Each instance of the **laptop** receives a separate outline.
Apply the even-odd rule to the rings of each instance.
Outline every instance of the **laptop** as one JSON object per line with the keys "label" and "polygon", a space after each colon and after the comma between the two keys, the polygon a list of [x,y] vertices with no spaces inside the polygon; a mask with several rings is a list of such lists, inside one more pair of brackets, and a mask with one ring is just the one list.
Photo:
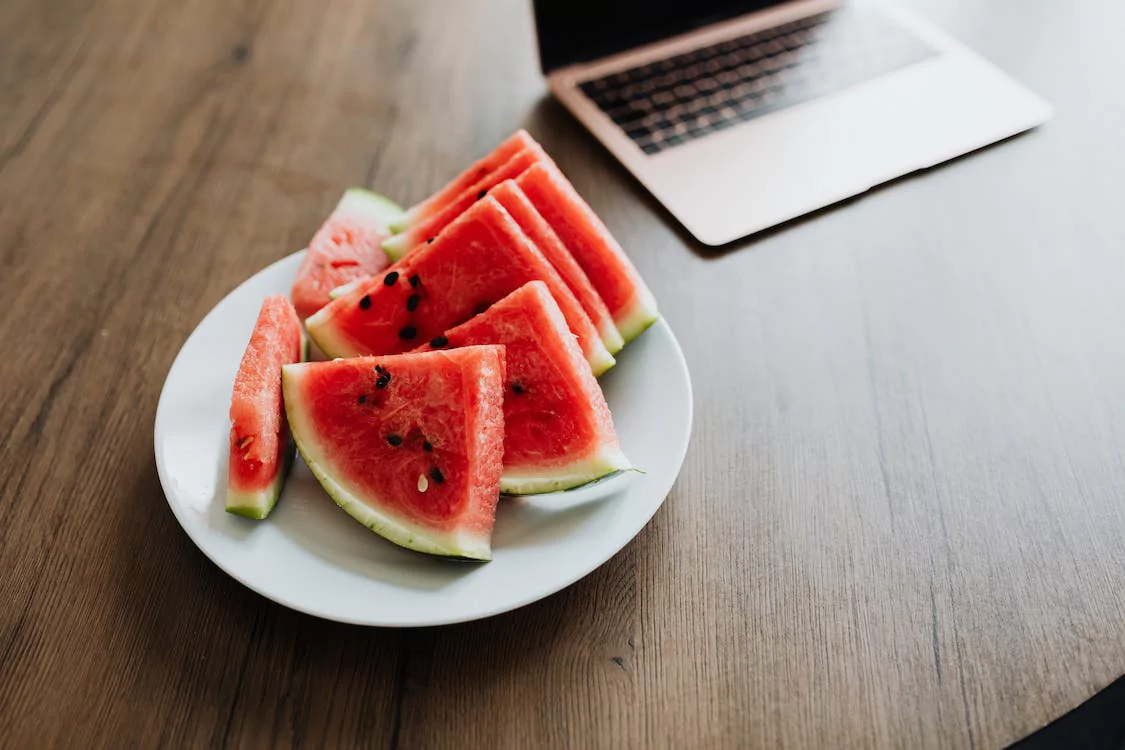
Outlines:
{"label": "laptop", "polygon": [[976,54],[923,21],[897,8],[834,0],[533,0],[541,65],[551,91],[700,243],[719,246],[861,193],[883,182],[942,162],[1040,125],[1052,115],[1049,105]]}

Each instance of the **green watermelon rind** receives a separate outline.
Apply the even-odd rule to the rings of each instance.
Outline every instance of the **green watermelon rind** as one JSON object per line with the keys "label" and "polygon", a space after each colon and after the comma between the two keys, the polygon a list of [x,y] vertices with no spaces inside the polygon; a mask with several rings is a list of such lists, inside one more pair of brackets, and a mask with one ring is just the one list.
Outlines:
{"label": "green watermelon rind", "polygon": [[626,342],[614,323],[610,318],[603,321],[595,322],[595,327],[602,341],[610,355],[617,355],[624,347]]}
{"label": "green watermelon rind", "polygon": [[329,291],[328,295],[331,300],[344,296],[366,281],[369,277],[359,277],[339,286],[335,287]]}
{"label": "green watermelon rind", "polygon": [[[396,262],[400,260],[414,248],[408,245],[410,235],[400,232],[382,242],[382,249],[387,256],[392,262]],[[396,225],[392,224],[391,227],[392,231],[396,231]]]}
{"label": "green watermelon rind", "polygon": [[[594,348],[596,349],[592,353],[592,358],[582,355],[587,361],[595,377],[599,377],[610,369],[616,365],[616,358],[603,345]],[[600,339],[597,343],[601,344]]]}
{"label": "green watermelon rind", "polygon": [[575,489],[591,483],[618,472],[632,470],[632,464],[617,447],[603,449],[591,458],[569,464],[564,467],[554,467],[540,471],[524,469],[515,474],[506,471],[501,475],[500,487],[501,495],[523,495],[555,493]]}
{"label": "green watermelon rind", "polygon": [[315,432],[307,422],[295,381],[299,379],[302,365],[288,365],[283,368],[283,392],[290,428],[297,447],[309,468],[327,493],[343,511],[367,528],[387,540],[405,548],[428,554],[484,562],[491,560],[490,538],[455,533],[449,534],[422,528],[405,519],[382,512],[371,505],[380,503],[379,497],[366,501],[350,491],[334,478],[327,461],[313,441],[307,438]]}
{"label": "green watermelon rind", "polygon": [[282,453],[280,469],[268,487],[262,490],[246,492],[228,488],[225,509],[227,513],[253,520],[265,520],[278,502],[294,460],[296,449],[291,439]]}
{"label": "green watermelon rind", "polygon": [[330,359],[360,356],[364,353],[347,337],[339,333],[338,328],[333,319],[325,313],[330,308],[326,306],[305,321],[306,329],[313,343]]}
{"label": "green watermelon rind", "polygon": [[634,340],[650,327],[661,317],[655,299],[647,289],[642,288],[628,313],[616,317],[614,321],[626,345]]}
{"label": "green watermelon rind", "polygon": [[395,203],[387,198],[364,188],[352,187],[347,189],[337,205],[336,210],[353,211],[372,218],[382,226],[388,227],[402,216],[404,210]]}
{"label": "green watermelon rind", "polygon": [[402,233],[414,225],[417,220],[419,213],[416,208],[404,210],[401,215],[389,224],[389,229],[396,234]]}

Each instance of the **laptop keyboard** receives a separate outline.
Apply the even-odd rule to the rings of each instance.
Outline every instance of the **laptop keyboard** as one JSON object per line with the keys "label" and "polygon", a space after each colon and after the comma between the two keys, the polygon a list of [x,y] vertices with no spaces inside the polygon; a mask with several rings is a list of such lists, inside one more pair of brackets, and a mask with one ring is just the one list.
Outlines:
{"label": "laptop keyboard", "polygon": [[836,10],[807,17],[788,23],[582,83],[581,90],[647,154],[653,154],[753,119],[829,94],[936,55],[936,51],[905,29],[878,13],[862,10]]}

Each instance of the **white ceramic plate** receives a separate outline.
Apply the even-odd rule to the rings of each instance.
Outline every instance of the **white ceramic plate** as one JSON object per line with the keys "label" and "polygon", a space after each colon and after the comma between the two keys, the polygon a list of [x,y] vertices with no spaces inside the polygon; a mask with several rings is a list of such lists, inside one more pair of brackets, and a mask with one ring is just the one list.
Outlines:
{"label": "white ceramic plate", "polygon": [[160,479],[175,516],[197,546],[223,570],[253,590],[285,606],[317,616],[349,623],[386,626],[422,626],[468,621],[508,611],[550,595],[590,573],[624,547],[652,517],[672,487],[684,459],[691,431],[692,399],[689,377],[683,355],[669,327],[661,320],[619,354],[618,364],[601,379],[625,453],[646,473],[623,475],[569,493],[501,500],[493,538],[493,561],[482,564],[450,562],[408,551],[381,539],[339,510],[298,457],[278,506],[266,521],[252,521],[224,513],[229,425],[228,413],[233,380],[264,296],[288,292],[302,256],[299,252],[268,267],[233,291],[206,316],[184,345],[168,374],[158,407],[155,425],[155,452]]}

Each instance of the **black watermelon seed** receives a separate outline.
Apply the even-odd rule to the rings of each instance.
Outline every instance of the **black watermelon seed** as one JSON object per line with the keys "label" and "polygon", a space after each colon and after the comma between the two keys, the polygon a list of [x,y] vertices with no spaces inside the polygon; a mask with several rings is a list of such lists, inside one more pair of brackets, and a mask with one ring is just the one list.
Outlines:
{"label": "black watermelon seed", "polygon": [[361,394],[358,398],[358,404],[362,404],[366,403],[366,398],[367,398],[365,394]]}
{"label": "black watermelon seed", "polygon": [[377,389],[385,389],[389,383],[391,378],[390,374],[384,371],[377,379],[375,385]]}
{"label": "black watermelon seed", "polygon": [[483,199],[487,193],[487,190],[482,190],[478,193],[477,198],[477,200]]}
{"label": "black watermelon seed", "polygon": [[418,274],[412,274],[408,280],[412,288],[417,288],[421,284],[421,280]]}
{"label": "black watermelon seed", "polygon": [[432,452],[433,448],[432,444],[428,441],[424,441],[422,446],[424,451],[427,452]]}
{"label": "black watermelon seed", "polygon": [[370,308],[372,303],[371,299],[369,295],[364,295],[359,301],[359,309],[366,310]]}
{"label": "black watermelon seed", "polygon": [[374,370],[379,373],[385,372],[385,368],[378,364],[374,366]]}
{"label": "black watermelon seed", "polygon": [[524,393],[524,388],[520,383],[516,382],[511,385],[513,393],[519,395]]}
{"label": "black watermelon seed", "polygon": [[401,339],[406,340],[413,340],[417,335],[417,329],[413,326],[406,326],[400,330],[398,334]]}
{"label": "black watermelon seed", "polygon": [[435,238],[433,237],[431,237],[426,240],[427,245],[433,243]]}
{"label": "black watermelon seed", "polygon": [[397,271],[393,271],[384,276],[384,282],[385,286],[393,286],[397,281],[399,277],[399,273]]}
{"label": "black watermelon seed", "polygon": [[448,339],[444,336],[438,336],[431,340],[430,345],[433,348],[440,348],[444,347],[448,345]]}
{"label": "black watermelon seed", "polygon": [[441,485],[444,481],[444,476],[438,467],[434,466],[430,471],[430,476],[434,482]]}
{"label": "black watermelon seed", "polygon": [[420,301],[420,296],[416,293],[410,295],[407,300],[406,306],[409,311],[414,311],[417,307]]}
{"label": "black watermelon seed", "polygon": [[398,447],[402,444],[403,440],[401,436],[394,434],[390,434],[387,438],[387,442],[392,446]]}

